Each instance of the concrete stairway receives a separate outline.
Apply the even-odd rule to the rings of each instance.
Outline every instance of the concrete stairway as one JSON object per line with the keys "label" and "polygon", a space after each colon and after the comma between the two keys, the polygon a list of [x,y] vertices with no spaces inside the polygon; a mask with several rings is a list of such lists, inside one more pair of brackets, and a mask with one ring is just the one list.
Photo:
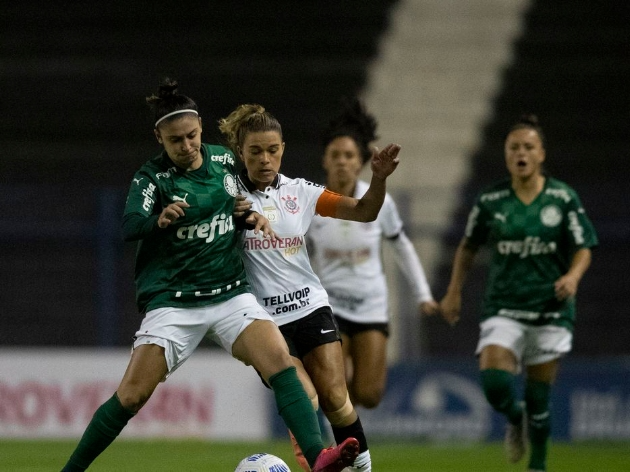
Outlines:
{"label": "concrete stairway", "polygon": [[[435,280],[434,273],[444,247],[440,237],[450,224],[454,209],[459,205],[462,189],[471,170],[470,156],[479,145],[481,128],[492,112],[492,102],[500,86],[502,74],[512,59],[512,45],[520,30],[523,11],[529,2],[525,0],[489,0],[466,2],[454,0],[407,0],[399,3],[393,12],[390,28],[380,46],[379,55],[371,65],[364,97],[369,107],[377,116],[380,122],[379,133],[383,142],[397,142],[403,146],[401,167],[391,179],[390,189],[398,198],[400,208],[410,225],[408,229],[419,252],[430,282]],[[391,353],[392,357],[417,355],[422,349],[419,321],[413,314],[415,310],[404,298],[393,296],[392,314],[400,313],[398,333],[405,333],[399,344],[399,351]],[[391,293],[405,293],[405,288],[395,281],[390,289]]]}

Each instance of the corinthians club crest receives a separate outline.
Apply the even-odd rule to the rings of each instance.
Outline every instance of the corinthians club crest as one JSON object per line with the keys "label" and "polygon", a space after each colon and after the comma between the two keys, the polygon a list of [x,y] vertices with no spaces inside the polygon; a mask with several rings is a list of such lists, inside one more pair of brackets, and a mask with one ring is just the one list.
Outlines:
{"label": "corinthians club crest", "polygon": [[284,202],[284,206],[287,211],[292,214],[296,214],[300,209],[298,204],[297,201],[297,197],[293,197],[289,195],[285,196],[287,197],[281,197],[281,198]]}

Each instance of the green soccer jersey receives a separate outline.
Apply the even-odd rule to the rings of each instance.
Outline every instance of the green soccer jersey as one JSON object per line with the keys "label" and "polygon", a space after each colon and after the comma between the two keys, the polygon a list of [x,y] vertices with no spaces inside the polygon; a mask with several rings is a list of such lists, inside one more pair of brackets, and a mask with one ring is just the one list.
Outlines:
{"label": "green soccer jersey", "polygon": [[[176,167],[164,152],[144,164],[134,176],[127,199],[123,220],[123,231],[126,241],[139,240],[136,257],[135,277],[138,309],[142,312],[165,306],[182,307],[206,305],[223,301],[249,290],[240,251],[236,243],[236,234],[232,213],[237,192],[233,154],[226,147],[202,144],[203,164],[198,170],[186,171]],[[164,230],[157,226],[158,217],[164,207],[176,201],[187,202],[191,207],[184,208],[185,216],[179,218]]]}
{"label": "green soccer jersey", "polygon": [[466,230],[466,238],[475,245],[488,244],[492,250],[492,257],[482,313],[482,320],[492,316],[505,316],[532,325],[553,324],[573,329],[575,317],[575,301],[573,297],[563,301],[557,301],[554,291],[554,282],[568,271],[575,251],[581,248],[592,248],[598,243],[594,228],[587,216],[575,191],[565,183],[552,178],[546,178],[544,188],[534,201],[527,205],[517,198],[509,179],[493,185],[481,193],[469,215]]}

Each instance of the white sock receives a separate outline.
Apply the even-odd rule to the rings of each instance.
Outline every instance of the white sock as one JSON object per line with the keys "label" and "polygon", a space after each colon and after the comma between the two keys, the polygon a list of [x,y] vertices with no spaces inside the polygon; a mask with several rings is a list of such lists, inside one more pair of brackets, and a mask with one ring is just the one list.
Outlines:
{"label": "white sock", "polygon": [[366,450],[358,455],[354,462],[352,470],[358,472],[371,472],[371,458],[369,450]]}

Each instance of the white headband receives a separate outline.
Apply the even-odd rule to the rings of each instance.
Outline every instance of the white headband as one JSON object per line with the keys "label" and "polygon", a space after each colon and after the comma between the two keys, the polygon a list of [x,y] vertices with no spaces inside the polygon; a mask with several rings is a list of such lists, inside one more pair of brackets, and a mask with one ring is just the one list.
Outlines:
{"label": "white headband", "polygon": [[174,115],[184,113],[195,113],[193,114],[198,115],[197,111],[192,109],[184,109],[180,110],[174,111],[163,116],[159,119],[156,122],[154,126],[157,128],[158,124],[165,119]]}

